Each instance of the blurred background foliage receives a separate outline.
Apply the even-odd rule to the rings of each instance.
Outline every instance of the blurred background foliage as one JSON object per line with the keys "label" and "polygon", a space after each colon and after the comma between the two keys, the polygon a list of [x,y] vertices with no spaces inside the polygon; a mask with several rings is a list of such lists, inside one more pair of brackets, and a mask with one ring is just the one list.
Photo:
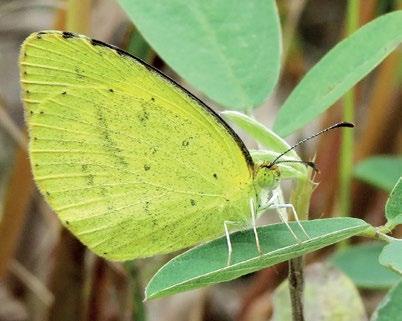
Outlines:
{"label": "blurred background foliage", "polygon": [[[20,45],[27,35],[34,31],[46,29],[65,29],[68,2],[52,0],[1,0],[0,8],[0,320],[238,320],[284,320],[288,311],[283,311],[283,286],[274,291],[287,276],[287,264],[280,264],[234,281],[153,301],[142,303],[144,285],[153,273],[172,256],[163,256],[129,263],[125,266],[98,258],[88,251],[61,226],[34,186],[31,175],[27,153],[27,142],[19,93],[17,58]],[[384,205],[391,188],[401,174],[402,126],[402,53],[400,47],[354,88],[355,119],[354,178],[348,195],[352,216],[364,219],[374,225],[384,224]],[[315,0],[277,0],[283,35],[283,53],[280,80],[271,98],[255,111],[255,117],[271,128],[278,108],[307,71],[347,33],[347,1]],[[307,282],[324,286],[321,291],[307,285],[306,292],[312,299],[305,304],[309,320],[330,320],[308,311],[310,302],[316,302],[315,309],[323,311],[331,304],[353,304],[356,314],[352,320],[367,320],[387,290],[398,280],[398,276],[379,265],[377,258],[383,244],[361,244],[361,239],[354,239],[351,245],[345,245],[341,252],[335,246],[307,255]],[[147,61],[175,79],[218,110],[218,106],[182,81],[149,46],[116,2],[108,0],[80,1],[80,15],[87,35],[123,48]],[[300,153],[305,158],[315,153],[318,166],[321,171],[310,207],[310,218],[317,218],[338,216],[340,211],[338,188],[339,184],[340,134],[336,133],[302,146]],[[402,2],[395,0],[351,0],[357,3],[360,26],[387,12],[402,8]],[[310,133],[341,119],[343,99],[316,121],[290,137],[288,141],[293,142]],[[352,288],[350,301],[339,301],[345,287]],[[318,302],[315,291],[320,291],[327,298]],[[250,148],[255,147],[253,142],[242,136]],[[401,237],[402,231],[399,227],[395,232],[395,237]],[[333,264],[343,271],[335,270]]]}

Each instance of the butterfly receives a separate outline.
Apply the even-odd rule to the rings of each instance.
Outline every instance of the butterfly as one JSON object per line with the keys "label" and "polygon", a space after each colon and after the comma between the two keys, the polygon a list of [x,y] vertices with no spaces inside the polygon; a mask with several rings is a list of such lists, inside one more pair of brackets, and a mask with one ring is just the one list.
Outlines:
{"label": "butterfly", "polygon": [[30,138],[29,153],[35,180],[42,194],[65,226],[79,239],[97,254],[111,260],[125,260],[175,251],[228,233],[228,225],[232,222],[246,223],[255,219],[256,209],[260,207],[262,191],[273,190],[279,185],[280,173],[276,164],[255,163],[244,143],[229,125],[214,111],[186,90],[162,73],[122,50],[108,44],[75,33],[56,31],[42,31],[30,35],[22,45],[20,60],[22,95]]}

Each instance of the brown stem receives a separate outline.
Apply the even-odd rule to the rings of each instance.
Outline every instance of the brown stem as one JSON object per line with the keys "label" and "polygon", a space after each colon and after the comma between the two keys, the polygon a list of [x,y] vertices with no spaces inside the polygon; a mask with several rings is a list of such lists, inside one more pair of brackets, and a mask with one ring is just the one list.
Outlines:
{"label": "brown stem", "polygon": [[[301,257],[295,258],[289,261],[289,276],[288,274],[290,298],[292,309],[292,313],[293,321],[304,321],[303,297],[304,285],[304,277],[303,272],[304,260],[302,256]],[[311,195],[315,185],[308,179],[301,179],[297,181],[296,186],[291,196],[291,200],[296,212],[301,220],[307,220],[308,217]],[[311,174],[311,170],[310,170],[308,178]]]}
{"label": "brown stem", "polygon": [[293,321],[304,321],[303,293],[304,289],[304,273],[303,269],[304,263],[303,256],[296,258],[289,261],[289,274],[288,278],[289,282],[289,288],[290,298],[292,309],[292,317]]}
{"label": "brown stem", "polygon": [[60,239],[55,250],[55,265],[50,276],[49,288],[54,295],[55,299],[49,313],[49,321],[58,321],[81,320],[83,316],[84,296],[83,291],[85,280],[84,266],[85,248],[68,230],[62,228]]}
{"label": "brown stem", "polygon": [[95,261],[93,265],[92,278],[91,286],[88,300],[87,317],[87,321],[94,321],[105,320],[105,310],[111,307],[108,304],[108,291],[109,284],[107,269],[107,264],[105,260],[99,257],[95,257]]}

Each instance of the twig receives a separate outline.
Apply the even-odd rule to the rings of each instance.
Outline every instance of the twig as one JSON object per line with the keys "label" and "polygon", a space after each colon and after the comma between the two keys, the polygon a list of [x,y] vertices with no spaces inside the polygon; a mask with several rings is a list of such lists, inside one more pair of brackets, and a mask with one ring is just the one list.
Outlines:
{"label": "twig", "polygon": [[289,261],[289,277],[288,275],[289,285],[290,298],[292,309],[292,317],[293,321],[304,321],[303,293],[304,289],[304,273],[303,269],[304,263],[303,256],[296,258]]}
{"label": "twig", "polygon": [[[288,277],[289,281],[289,288],[292,311],[292,317],[293,321],[304,321],[303,295],[304,287],[304,275],[303,271],[304,261],[302,256],[297,258],[296,258],[289,261],[289,273]],[[294,206],[297,213],[301,220],[307,220],[308,216],[310,201],[312,192],[315,188],[315,184],[307,178],[297,180],[296,186],[291,196],[291,202]],[[310,168],[307,177],[311,177],[312,172]]]}

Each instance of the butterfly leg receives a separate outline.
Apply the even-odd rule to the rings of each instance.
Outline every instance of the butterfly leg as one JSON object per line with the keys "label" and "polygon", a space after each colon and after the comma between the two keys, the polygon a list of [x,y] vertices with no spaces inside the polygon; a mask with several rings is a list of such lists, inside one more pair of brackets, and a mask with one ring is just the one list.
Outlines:
{"label": "butterfly leg", "polygon": [[[310,237],[303,227],[295,214],[295,210],[293,205],[291,204],[278,204],[268,207],[271,209],[286,209],[290,208],[294,213],[296,221],[298,225],[306,236],[306,237],[310,239]],[[294,232],[288,223],[288,221],[287,217],[284,217],[281,212],[278,211],[279,215],[280,218],[283,223],[285,223],[291,233],[298,242],[302,242],[301,241]]]}
{"label": "butterfly leg", "polygon": [[228,226],[230,224],[234,224],[234,222],[230,221],[224,221],[224,227],[227,244],[228,249],[228,253],[227,266],[229,266],[231,265],[232,257],[232,246],[231,242],[230,237]]}
{"label": "butterfly leg", "polygon": [[[283,223],[285,223],[291,233],[298,242],[300,242],[300,240],[293,231],[288,223],[287,209],[289,208],[291,209],[294,216],[295,220],[300,228],[307,237],[307,238],[311,238],[310,237],[305,230],[300,222],[296,211],[293,205],[291,204],[284,203],[282,194],[280,190],[274,190],[271,199],[268,201],[267,208],[272,209],[277,209],[279,214],[279,216]],[[284,211],[281,210],[286,210]]]}
{"label": "butterfly leg", "polygon": [[263,253],[263,252],[260,245],[258,234],[256,226],[256,212],[254,200],[251,197],[250,202],[250,207],[252,219],[252,225],[254,233],[256,244],[257,249],[259,254],[262,255]]}
{"label": "butterfly leg", "polygon": [[293,205],[291,204],[279,204],[277,205],[283,208],[289,208],[291,209],[296,222],[305,235],[306,237],[310,239],[310,237],[300,222],[299,218],[295,209]]}

